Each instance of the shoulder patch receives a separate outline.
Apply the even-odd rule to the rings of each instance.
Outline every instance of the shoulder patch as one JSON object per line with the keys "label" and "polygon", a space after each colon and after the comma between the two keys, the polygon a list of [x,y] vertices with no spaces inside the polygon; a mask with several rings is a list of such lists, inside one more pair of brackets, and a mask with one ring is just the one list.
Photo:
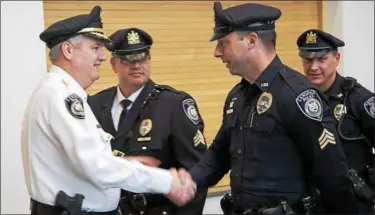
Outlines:
{"label": "shoulder patch", "polygon": [[299,108],[305,116],[306,116],[311,119],[321,122],[323,117],[323,112],[322,103],[321,99],[316,91],[312,89],[308,89],[310,90],[306,90],[299,95],[296,99],[296,102]]}
{"label": "shoulder patch", "polygon": [[70,114],[76,118],[81,119],[85,119],[85,116],[83,102],[81,98],[77,95],[73,93],[74,94],[71,94],[67,97],[65,99],[65,104]]}
{"label": "shoulder patch", "polygon": [[375,109],[374,100],[374,96],[370,97],[364,104],[364,108],[369,115],[373,118],[375,118]]}
{"label": "shoulder patch", "polygon": [[194,100],[190,98],[183,100],[182,104],[183,108],[184,111],[187,117],[196,125],[198,125],[199,121],[199,117],[197,109],[196,109]]}

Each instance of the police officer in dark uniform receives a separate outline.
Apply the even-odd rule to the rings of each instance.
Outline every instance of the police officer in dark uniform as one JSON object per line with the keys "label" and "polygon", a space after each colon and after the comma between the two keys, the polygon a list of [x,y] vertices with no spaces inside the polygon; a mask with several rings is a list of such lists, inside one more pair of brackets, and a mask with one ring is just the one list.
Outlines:
{"label": "police officer in dark uniform", "polygon": [[198,186],[208,187],[214,185],[230,170],[230,183],[233,202],[230,214],[282,214],[305,213],[302,200],[309,194],[310,183],[314,183],[320,189],[322,202],[326,213],[352,214],[357,212],[346,159],[338,137],[333,119],[329,114],[329,108],[325,99],[309,82],[307,78],[282,63],[275,51],[276,34],[275,30],[275,22],[281,15],[280,9],[253,3],[248,3],[231,7],[223,10],[219,2],[214,2],[215,22],[214,34],[210,41],[218,40],[214,55],[225,63],[231,74],[241,76],[242,80],[228,93],[223,109],[223,119],[222,124],[212,144],[199,164],[189,171]]}
{"label": "police officer in dark uniform", "polygon": [[[152,157],[160,161],[159,168],[182,168],[189,169],[199,161],[207,149],[203,133],[204,129],[204,123],[199,113],[195,100],[186,92],[178,91],[167,85],[158,85],[150,79],[149,66],[151,57],[150,50],[153,41],[150,35],[141,29],[135,28],[117,30],[110,38],[114,42],[106,47],[112,52],[111,65],[119,80],[119,85],[104,90],[90,97],[89,103],[97,119],[105,131],[113,135],[112,145],[115,155],[131,157]],[[120,205],[123,214],[202,214],[207,192],[207,188],[198,189],[196,196],[189,204],[179,208],[162,195],[158,194],[135,194],[122,190]]]}
{"label": "police officer in dark uniform", "polygon": [[337,47],[343,47],[345,43],[329,33],[316,29],[309,29],[302,33],[297,40],[297,45],[299,49],[305,74],[310,81],[325,94],[330,103],[331,113],[334,117],[337,123],[337,129],[347,158],[354,189],[357,198],[359,213],[369,213],[374,212],[372,199],[374,198],[370,188],[374,186],[374,180],[373,176],[374,172],[374,136],[375,126],[374,93],[357,83],[355,78],[341,76],[336,70],[340,61],[340,53]]}

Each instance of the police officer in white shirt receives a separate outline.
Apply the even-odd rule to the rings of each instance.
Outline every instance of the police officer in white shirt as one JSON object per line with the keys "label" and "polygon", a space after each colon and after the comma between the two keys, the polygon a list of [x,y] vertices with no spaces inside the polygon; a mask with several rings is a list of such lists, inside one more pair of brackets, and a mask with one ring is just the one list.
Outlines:
{"label": "police officer in white shirt", "polygon": [[61,190],[70,197],[81,193],[84,197],[79,213],[92,214],[117,214],[117,208],[120,196],[120,189],[136,192],[162,193],[180,206],[185,204],[195,196],[196,187],[189,174],[183,170],[165,170],[144,165],[135,159],[126,159],[114,156],[110,145],[111,135],[103,131],[86,101],[87,95],[85,91],[93,82],[99,78],[99,65],[106,60],[103,50],[104,42],[111,42],[103,33],[99,6],[95,6],[89,14],[84,14],[64,19],[53,24],[40,34],[40,39],[45,42],[50,50],[49,56],[52,63],[50,70],[39,84],[31,97],[26,110],[22,127],[22,148],[25,179],[31,200],[31,208],[32,214],[43,215],[61,214],[66,208],[59,206],[56,202],[56,196]]}

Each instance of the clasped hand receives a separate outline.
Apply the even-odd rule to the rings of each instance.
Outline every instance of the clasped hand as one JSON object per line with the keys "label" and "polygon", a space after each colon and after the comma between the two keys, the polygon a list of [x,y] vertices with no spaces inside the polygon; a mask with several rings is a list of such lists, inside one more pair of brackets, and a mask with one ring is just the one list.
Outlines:
{"label": "clasped hand", "polygon": [[172,168],[168,171],[170,171],[173,177],[173,181],[171,191],[167,194],[167,198],[171,201],[178,206],[182,206],[186,204],[192,200],[195,196],[197,188],[195,183],[192,179],[190,174],[184,169],[179,169],[178,171],[174,168]]}

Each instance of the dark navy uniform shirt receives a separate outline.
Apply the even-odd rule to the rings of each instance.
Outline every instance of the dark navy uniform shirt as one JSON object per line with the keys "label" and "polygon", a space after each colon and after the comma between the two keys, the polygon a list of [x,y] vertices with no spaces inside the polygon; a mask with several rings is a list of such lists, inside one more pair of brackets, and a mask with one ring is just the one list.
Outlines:
{"label": "dark navy uniform shirt", "polygon": [[334,119],[331,114],[325,98],[311,85],[305,76],[282,64],[277,55],[270,64],[255,82],[251,84],[244,79],[233,88],[228,95],[224,106],[222,124],[212,144],[199,164],[190,171],[199,186],[214,186],[230,170],[230,184],[235,206],[244,208],[269,206],[274,208],[281,200],[285,200],[295,208],[305,194],[309,183],[313,183],[321,192],[322,200],[327,213],[357,213],[353,202],[354,198],[348,173],[347,161],[337,135]]}

